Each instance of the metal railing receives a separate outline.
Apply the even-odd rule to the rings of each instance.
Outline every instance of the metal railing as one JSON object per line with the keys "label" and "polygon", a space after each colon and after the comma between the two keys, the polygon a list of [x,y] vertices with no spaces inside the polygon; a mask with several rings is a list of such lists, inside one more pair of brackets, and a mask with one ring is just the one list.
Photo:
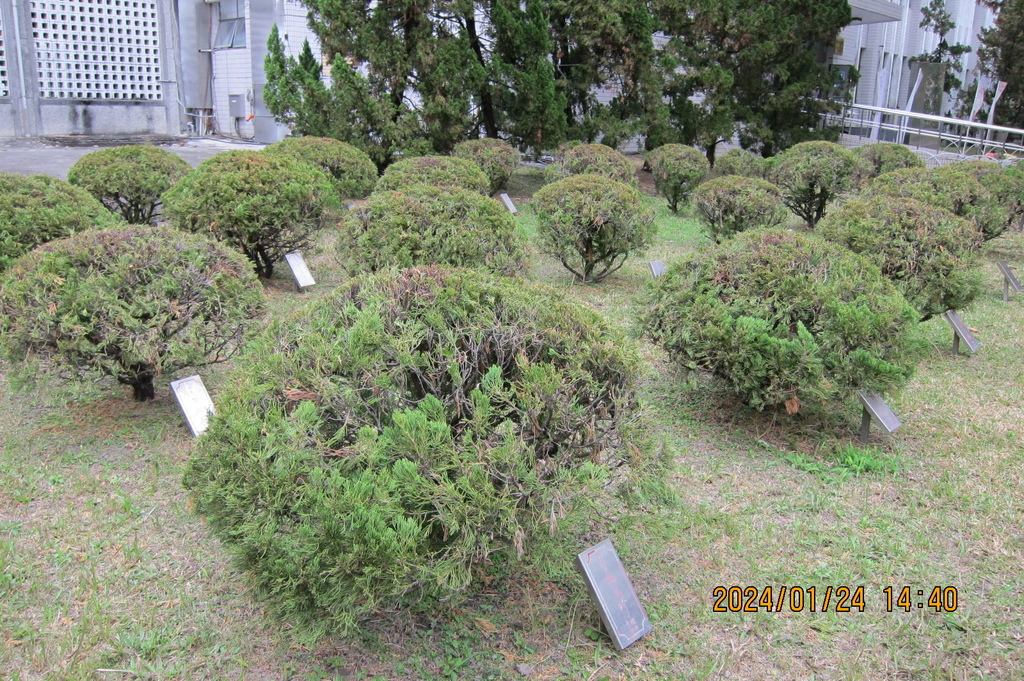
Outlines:
{"label": "metal railing", "polygon": [[841,113],[825,114],[825,121],[827,125],[841,128],[843,134],[863,138],[865,142],[869,140],[886,141],[941,152],[949,152],[963,156],[982,156],[989,154],[999,156],[1024,157],[1024,130],[969,121],[941,116],[859,104],[845,104]]}

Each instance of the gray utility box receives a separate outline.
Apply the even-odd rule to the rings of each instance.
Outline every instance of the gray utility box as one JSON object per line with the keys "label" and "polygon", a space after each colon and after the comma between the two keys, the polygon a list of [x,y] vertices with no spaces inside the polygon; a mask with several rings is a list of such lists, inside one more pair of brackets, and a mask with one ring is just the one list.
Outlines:
{"label": "gray utility box", "polygon": [[246,102],[245,95],[241,94],[229,94],[229,116],[236,118],[244,118],[246,115]]}

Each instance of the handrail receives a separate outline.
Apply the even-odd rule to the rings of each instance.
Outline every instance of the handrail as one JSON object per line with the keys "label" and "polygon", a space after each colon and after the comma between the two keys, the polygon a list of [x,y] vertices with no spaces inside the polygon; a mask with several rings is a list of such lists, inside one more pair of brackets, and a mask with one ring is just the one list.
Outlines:
{"label": "handrail", "polygon": [[859,104],[843,104],[841,113],[823,114],[827,125],[841,128],[845,134],[935,149],[939,151],[953,151],[966,155],[981,155],[993,152],[1015,155],[1024,154],[1024,130],[948,117]]}

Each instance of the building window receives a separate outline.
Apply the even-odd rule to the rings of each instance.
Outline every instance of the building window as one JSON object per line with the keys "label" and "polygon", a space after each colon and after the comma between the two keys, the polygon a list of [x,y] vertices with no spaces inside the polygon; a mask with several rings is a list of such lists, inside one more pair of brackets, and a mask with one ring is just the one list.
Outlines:
{"label": "building window", "polygon": [[246,47],[245,4],[245,0],[222,0],[218,3],[220,20],[213,48],[219,48]]}

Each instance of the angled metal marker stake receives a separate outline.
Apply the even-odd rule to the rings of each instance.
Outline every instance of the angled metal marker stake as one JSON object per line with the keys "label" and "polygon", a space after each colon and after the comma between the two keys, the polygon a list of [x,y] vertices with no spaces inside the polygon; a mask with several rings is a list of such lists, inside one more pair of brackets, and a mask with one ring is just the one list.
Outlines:
{"label": "angled metal marker stake", "polygon": [[980,344],[955,310],[948,310],[943,316],[952,327],[954,332],[953,341],[953,354],[959,354],[961,340],[972,353],[980,349]]}
{"label": "angled metal marker stake", "polygon": [[650,261],[649,266],[653,277],[656,278],[665,274],[666,270],[666,265],[660,260]]}
{"label": "angled metal marker stake", "polygon": [[501,193],[500,197],[509,211],[514,214],[518,212],[517,208],[507,193]]}
{"label": "angled metal marker stake", "polygon": [[999,261],[997,265],[1004,277],[1003,296],[1004,302],[1009,302],[1009,294],[1011,289],[1015,292],[1020,292],[1022,288],[1020,283],[1009,265],[1006,261]]}
{"label": "angled metal marker stake", "polygon": [[867,443],[869,438],[871,421],[873,417],[887,433],[892,433],[903,424],[879,394],[864,390],[857,392],[863,407],[863,411],[860,432],[860,439],[863,444]]}
{"label": "angled metal marker stake", "polygon": [[171,382],[170,387],[178,403],[180,409],[193,437],[198,437],[207,429],[209,416],[215,413],[213,404],[200,376],[195,375]]}
{"label": "angled metal marker stake", "polygon": [[290,268],[298,290],[300,293],[305,288],[316,283],[311,275],[307,266],[301,254],[297,252],[293,252],[285,255],[285,259]]}
{"label": "angled metal marker stake", "polygon": [[581,572],[588,589],[616,649],[621,651],[652,630],[653,628],[610,539],[607,539],[579,554],[576,559],[576,566]]}

